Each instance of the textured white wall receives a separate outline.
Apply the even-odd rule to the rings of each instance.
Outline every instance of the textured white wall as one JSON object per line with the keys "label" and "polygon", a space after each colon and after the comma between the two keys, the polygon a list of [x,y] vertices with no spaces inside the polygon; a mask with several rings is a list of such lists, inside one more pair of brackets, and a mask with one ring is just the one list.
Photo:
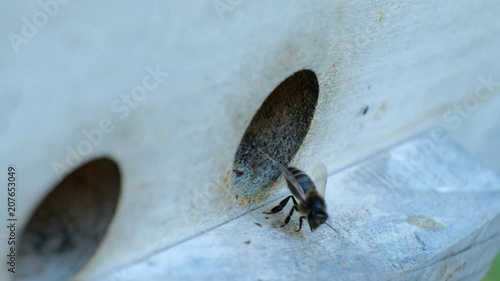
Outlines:
{"label": "textured white wall", "polygon": [[[90,0],[61,3],[34,32],[22,19],[43,21],[43,9],[37,1],[3,3],[0,12],[1,26],[0,107],[0,168],[12,163],[18,167],[20,184],[19,225],[24,225],[40,201],[60,180],[53,167],[55,161],[66,165],[67,146],[75,150],[85,137],[82,131],[112,126],[112,130],[82,158],[81,163],[108,155],[119,165],[122,176],[122,193],[116,216],[103,243],[82,274],[82,278],[104,272],[210,229],[279,197],[278,192],[258,200],[235,198],[227,179],[237,147],[251,119],[267,96],[281,81],[300,69],[310,69],[316,72],[320,88],[318,106],[308,134],[294,161],[295,165],[308,168],[319,160],[325,162],[331,172],[356,161],[434,124],[442,123],[458,141],[500,170],[500,161],[494,156],[490,139],[498,135],[498,110],[500,100],[495,92],[457,126],[443,115],[467,97],[474,95],[482,77],[500,81],[500,36],[500,4],[496,1],[334,1],[302,2],[230,1],[234,6],[223,12],[218,1],[154,1],[132,2]],[[200,193],[213,201],[197,215],[184,216],[179,212],[192,206],[194,196]],[[142,85],[147,91],[145,99],[128,102],[121,99]],[[2,262],[0,279],[9,277]],[[359,114],[366,105],[370,107],[366,115]],[[169,74],[151,74],[153,68]],[[11,44],[14,37],[21,43]]]}

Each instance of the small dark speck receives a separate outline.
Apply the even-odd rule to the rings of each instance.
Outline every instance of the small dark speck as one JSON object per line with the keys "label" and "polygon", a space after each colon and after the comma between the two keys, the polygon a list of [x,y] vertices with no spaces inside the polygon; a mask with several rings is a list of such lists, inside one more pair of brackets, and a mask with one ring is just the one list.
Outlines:
{"label": "small dark speck", "polygon": [[256,222],[255,224],[260,227],[262,227],[262,224]]}
{"label": "small dark speck", "polygon": [[269,219],[268,215],[267,217],[266,215],[265,219]]}
{"label": "small dark speck", "polygon": [[236,175],[236,177],[240,177],[244,175],[244,172],[242,171],[237,170],[233,170],[233,171]]}
{"label": "small dark speck", "polygon": [[368,85],[368,90],[372,89],[371,88],[371,85]]}
{"label": "small dark speck", "polygon": [[247,244],[250,244],[251,242],[252,241],[248,240],[243,243]]}
{"label": "small dark speck", "polygon": [[239,196],[237,195],[235,195],[235,199],[238,200],[239,198]]}
{"label": "small dark speck", "polygon": [[366,106],[362,111],[362,115],[366,115],[369,109],[369,106]]}

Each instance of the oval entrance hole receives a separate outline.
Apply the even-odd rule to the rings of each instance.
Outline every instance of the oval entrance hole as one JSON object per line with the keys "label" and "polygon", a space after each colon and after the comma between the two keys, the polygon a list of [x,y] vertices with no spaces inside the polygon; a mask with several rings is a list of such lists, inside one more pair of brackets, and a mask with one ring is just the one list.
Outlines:
{"label": "oval entrance hole", "polygon": [[262,151],[283,164],[288,165],[300,147],[306,136],[314,115],[319,93],[319,87],[316,74],[310,70],[300,70],[279,84],[267,98],[254,116],[241,141],[235,156],[231,178],[234,188],[239,195],[250,196],[255,194],[275,181],[280,175],[279,169],[268,159]]}
{"label": "oval entrance hole", "polygon": [[20,238],[19,260],[15,280],[59,281],[68,280],[84,266],[100,244],[113,218],[119,200],[121,179],[119,169],[115,162],[107,158],[101,158],[82,165],[65,178],[44,199],[31,217]]}

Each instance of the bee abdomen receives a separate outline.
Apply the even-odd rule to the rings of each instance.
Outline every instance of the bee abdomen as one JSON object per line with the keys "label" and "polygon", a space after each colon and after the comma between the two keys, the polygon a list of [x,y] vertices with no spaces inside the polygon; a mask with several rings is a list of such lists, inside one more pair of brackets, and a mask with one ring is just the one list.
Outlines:
{"label": "bee abdomen", "polygon": [[306,193],[311,190],[316,190],[315,184],[314,183],[309,176],[302,171],[296,168],[292,167],[288,167],[289,170],[293,175],[304,191],[304,193]]}

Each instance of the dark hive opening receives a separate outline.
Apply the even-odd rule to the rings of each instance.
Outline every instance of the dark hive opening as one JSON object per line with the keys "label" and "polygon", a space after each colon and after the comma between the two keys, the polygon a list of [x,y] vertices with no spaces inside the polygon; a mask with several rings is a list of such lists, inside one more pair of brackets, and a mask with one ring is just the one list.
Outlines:
{"label": "dark hive opening", "polygon": [[234,188],[239,195],[250,196],[268,186],[280,176],[279,169],[261,151],[265,152],[284,165],[288,165],[300,147],[307,134],[314,115],[319,93],[319,87],[316,74],[310,70],[301,70],[284,80],[267,98],[254,116],[241,141],[235,156],[231,178]]}
{"label": "dark hive opening", "polygon": [[119,169],[115,162],[106,158],[101,158],[83,165],[71,173],[50,192],[37,208],[23,231],[20,239],[18,255],[19,259],[18,271],[15,276],[15,280],[59,281],[68,280],[84,266],[100,244],[112,220],[118,203],[120,192],[120,174]]}

